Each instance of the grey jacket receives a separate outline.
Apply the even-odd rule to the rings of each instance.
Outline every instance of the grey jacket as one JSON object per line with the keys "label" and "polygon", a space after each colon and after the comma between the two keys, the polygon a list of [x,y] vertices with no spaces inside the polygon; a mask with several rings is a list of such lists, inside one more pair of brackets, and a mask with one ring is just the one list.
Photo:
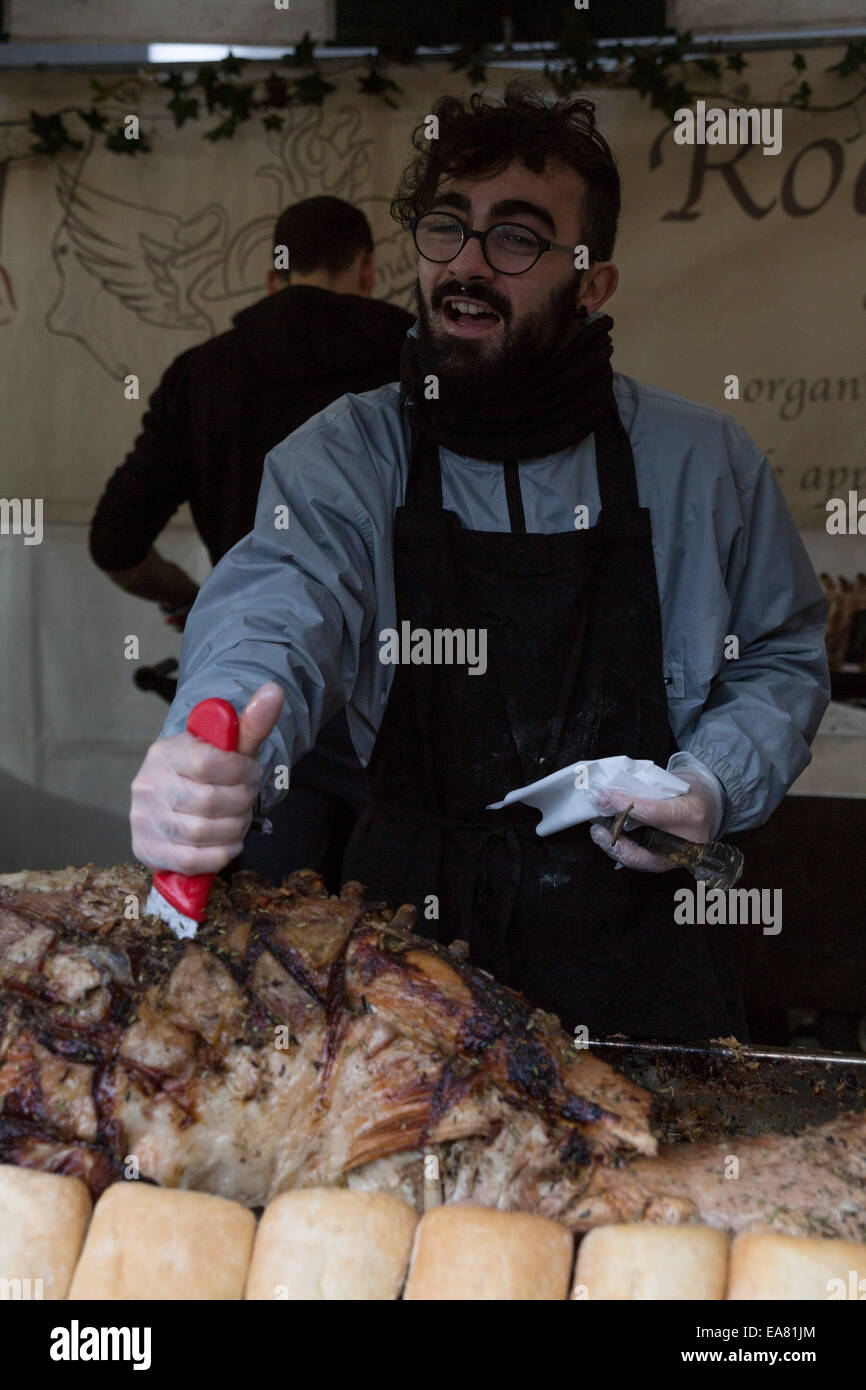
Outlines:
{"label": "grey jacket", "polygon": [[[616,402],[632,443],[641,505],[650,509],[661,611],[669,719],[678,746],[714,772],[725,792],[720,834],[763,823],[810,760],[809,746],[830,697],[824,642],[826,605],[821,588],[768,462],[739,424],[723,413],[615,374]],[[394,667],[379,660],[379,632],[396,624],[392,553],[393,517],[405,496],[409,440],[396,382],[369,393],[343,396],[271,450],[266,459],[254,530],[223,557],[202,588],[186,626],[178,691],[162,734],[179,733],[192,706],[205,697],[220,695],[240,708],[265,679],[277,680],[288,697],[280,722],[258,755],[265,766],[261,803],[267,809],[280,800],[288,769],[314,744],[319,728],[345,705],[355,750],[366,764],[386,705]],[[527,531],[558,532],[596,521],[600,506],[592,435],[576,447],[519,465]],[[508,531],[509,523],[502,468],[441,450],[443,501],[472,530]],[[725,657],[726,637],[738,639],[739,657]]]}

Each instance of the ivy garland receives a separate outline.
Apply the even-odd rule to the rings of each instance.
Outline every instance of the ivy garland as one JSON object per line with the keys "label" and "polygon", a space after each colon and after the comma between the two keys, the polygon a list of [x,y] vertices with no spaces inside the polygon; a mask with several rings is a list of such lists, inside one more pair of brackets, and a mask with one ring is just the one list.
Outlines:
{"label": "ivy garland", "polygon": [[[167,107],[177,127],[206,116],[219,118],[202,136],[212,142],[232,138],[241,125],[258,118],[265,130],[281,131],[289,107],[320,106],[337,88],[322,75],[309,33],[265,76],[253,81],[241,80],[247,61],[231,54],[221,61],[200,65],[191,81],[176,71],[159,80],[147,72],[113,82],[90,79],[92,99],[88,107],[71,106],[45,115],[31,110],[29,118],[0,122],[3,127],[22,127],[33,138],[27,151],[6,156],[5,163],[37,156],[53,158],[68,150],[81,150],[85,144],[67,129],[66,118],[75,115],[92,131],[104,135],[104,148],[129,157],[152,151],[153,146],[144,132],[136,139],[126,139],[122,124],[114,123],[104,108],[107,102],[127,99],[143,86],[155,83],[168,94]],[[742,52],[723,52],[719,44],[704,56],[688,58],[693,43],[691,31],[651,44],[602,45],[578,25],[570,25],[554,49],[545,49],[545,78],[556,94],[564,97],[591,85],[635,89],[652,107],[671,117],[699,97],[744,101],[819,113],[853,108],[858,129],[846,139],[850,142],[864,134],[857,103],[866,93],[866,39],[848,43],[842,60],[825,70],[841,79],[856,77],[864,83],[850,96],[829,108],[812,105],[812,89],[805,75],[808,61],[800,51],[791,54],[792,89],[786,101],[754,102],[741,76],[750,65]],[[357,78],[359,93],[398,108],[403,91],[388,73],[390,63],[408,65],[420,61],[408,40],[383,41],[369,60],[368,70]],[[453,72],[464,71],[472,85],[484,85],[492,50],[464,48],[445,55]],[[715,91],[697,91],[695,83],[707,79],[716,84]],[[731,92],[719,90],[726,76],[735,82]]]}

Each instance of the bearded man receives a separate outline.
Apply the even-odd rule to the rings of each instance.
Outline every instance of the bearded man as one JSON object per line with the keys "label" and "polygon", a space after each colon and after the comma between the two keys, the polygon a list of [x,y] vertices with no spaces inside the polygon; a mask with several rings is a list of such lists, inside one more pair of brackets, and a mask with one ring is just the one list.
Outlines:
{"label": "bearded man", "polygon": [[[465,938],[473,961],[574,1027],[660,1039],[747,1035],[741,999],[725,932],[675,923],[672,863],[610,836],[600,823],[537,836],[538,811],[520,802],[491,811],[509,792],[568,766],[619,754],[649,760],[683,778],[689,789],[668,800],[637,800],[633,818],[700,842],[763,823],[809,760],[809,746],[829,697],[822,592],[767,461],[738,424],[725,415],[612,372],[611,318],[599,312],[618,284],[612,257],[620,205],[617,165],[584,97],[552,103],[516,84],[500,100],[443,98],[434,108],[439,137],[426,144],[420,134],[391,210],[411,230],[418,252],[417,321],[406,338],[400,383],[335,401],[267,456],[255,527],[205,583],[187,625],[177,699],[132,788],[133,847],[143,863],[186,873],[218,872],[239,852],[255,811],[266,812],[322,725],[345,706],[356,751],[369,768],[373,797],[349,844],[343,875],[365,883],[370,898],[416,905],[418,931],[443,941]],[[193,705],[216,694],[243,709],[239,753],[213,750],[182,730]],[[734,634],[740,655],[726,660],[726,640]],[[600,812],[626,803],[596,798]]]}

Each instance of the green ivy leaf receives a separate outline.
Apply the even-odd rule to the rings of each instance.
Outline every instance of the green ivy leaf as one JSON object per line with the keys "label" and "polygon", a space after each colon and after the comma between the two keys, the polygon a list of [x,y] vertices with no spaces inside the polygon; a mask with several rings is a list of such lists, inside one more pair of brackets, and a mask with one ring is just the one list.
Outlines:
{"label": "green ivy leaf", "polygon": [[699,70],[716,80],[720,79],[722,75],[722,69],[720,64],[716,59],[710,58],[703,58],[696,60],[696,65]]}
{"label": "green ivy leaf", "polygon": [[284,119],[280,114],[272,113],[262,118],[262,124],[265,130],[272,130],[281,131],[284,125]]}
{"label": "green ivy leaf", "polygon": [[191,85],[200,87],[203,93],[207,112],[212,115],[216,105],[214,93],[219,84],[219,80],[212,64],[200,66],[197,70],[195,79]]}
{"label": "green ivy leaf", "polygon": [[264,81],[266,103],[272,107],[281,108],[288,106],[290,97],[288,81],[280,75],[272,71]]}
{"label": "green ivy leaf", "polygon": [[239,84],[223,82],[218,82],[209,92],[208,110],[220,107],[238,121],[248,119],[255,105],[254,87],[252,83]]}
{"label": "green ivy leaf", "polygon": [[843,59],[837,64],[826,68],[827,73],[835,73],[841,78],[847,77],[856,74],[862,67],[866,66],[866,39],[847,44]]}
{"label": "green ivy leaf", "polygon": [[204,133],[204,138],[214,143],[220,140],[233,138],[237,123],[233,117],[226,117],[219,125]]}
{"label": "green ivy leaf", "polygon": [[416,61],[416,39],[410,32],[397,29],[393,33],[384,35],[376,41],[377,53],[378,60],[385,64],[392,62],[404,66],[413,65]]}
{"label": "green ivy leaf", "polygon": [[219,62],[219,66],[226,75],[231,76],[239,75],[246,64],[246,60],[238,58],[231,52],[226,57]]}
{"label": "green ivy leaf", "polygon": [[233,84],[222,81],[216,81],[209,90],[210,104],[214,107],[218,106],[230,111],[233,107],[235,99],[234,93],[236,89]]}
{"label": "green ivy leaf", "polygon": [[314,65],[315,44],[307,30],[303,37],[295,46],[294,53],[285,56],[284,60],[296,67],[306,68]]}
{"label": "green ivy leaf", "polygon": [[77,107],[77,113],[82,120],[93,130],[99,132],[103,131],[108,123],[108,117],[94,106],[86,110]]}
{"label": "green ivy leaf", "polygon": [[662,111],[672,119],[678,109],[691,104],[691,96],[685,83],[681,78],[673,79],[666,70],[669,65],[662,50],[635,52],[629,72],[629,85],[636,87],[641,95],[649,98],[651,107]]}
{"label": "green ivy leaf", "polygon": [[381,96],[393,109],[397,109],[397,105],[388,96],[389,92],[401,93],[400,87],[391,79],[385,76],[377,68],[372,68],[366,75],[358,79],[359,92],[365,95],[377,97]]}
{"label": "green ivy leaf", "polygon": [[168,109],[172,114],[176,128],[182,127],[188,119],[197,119],[199,111],[199,102],[197,98],[176,96],[168,104]]}
{"label": "green ivy leaf", "polygon": [[293,94],[294,100],[300,104],[321,106],[326,96],[337,89],[335,85],[323,79],[320,73],[316,72],[300,78],[295,81]]}
{"label": "green ivy leaf", "polygon": [[808,109],[813,88],[804,80],[792,95],[791,100],[791,105],[799,109]]}
{"label": "green ivy leaf", "polygon": [[687,53],[693,47],[693,35],[691,29],[676,35],[673,44],[657,51],[660,58],[664,59],[667,65],[683,62]]}
{"label": "green ivy leaf", "polygon": [[477,49],[465,46],[452,55],[450,68],[451,72],[465,71],[470,82],[474,84],[486,82],[486,69],[484,62],[485,49]]}
{"label": "green ivy leaf", "polygon": [[152,144],[146,135],[140,133],[139,138],[134,140],[126,138],[121,124],[113,131],[107,135],[104,142],[105,148],[115,153],[132,157],[144,153],[152,152]]}
{"label": "green ivy leaf", "polygon": [[747,61],[741,53],[727,54],[726,66],[728,70],[737,73],[743,72],[749,65]]}
{"label": "green ivy leaf", "polygon": [[248,83],[234,87],[234,96],[231,109],[238,120],[248,119],[256,105],[254,84]]}
{"label": "green ivy leaf", "polygon": [[104,101],[110,98],[112,94],[111,87],[107,84],[98,79],[90,77],[89,84],[94,101]]}
{"label": "green ivy leaf", "polygon": [[807,63],[806,59],[802,53],[794,53],[792,56],[791,64],[794,70],[798,72],[806,71]]}
{"label": "green ivy leaf", "polygon": [[691,96],[686,85],[683,81],[677,81],[670,84],[663,90],[659,90],[651,95],[651,107],[661,109],[670,119],[674,119],[676,112],[682,108],[691,105]]}
{"label": "green ivy leaf", "polygon": [[28,125],[29,132],[37,138],[30,148],[31,154],[53,156],[66,149],[82,150],[84,142],[71,137],[61,116],[56,113],[45,116],[31,110]]}

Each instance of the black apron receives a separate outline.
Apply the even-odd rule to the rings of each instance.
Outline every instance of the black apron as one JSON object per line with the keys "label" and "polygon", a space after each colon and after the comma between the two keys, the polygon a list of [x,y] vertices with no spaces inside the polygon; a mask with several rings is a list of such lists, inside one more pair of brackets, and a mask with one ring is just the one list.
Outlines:
{"label": "black apron", "polygon": [[360,809],[369,802],[367,776],[355,753],[344,710],[320,730],[313,748],[293,766],[290,787],[284,799],[268,812],[272,833],[262,834],[253,829],[247,836],[242,853],[224,872],[229,876],[238,869],[254,871],[265,880],[278,885],[287,874],[300,869],[312,869],[321,874],[330,892],[339,893],[344,855]]}
{"label": "black apron", "polygon": [[373,802],[361,815],[347,849],[343,877],[365,883],[369,895],[393,905],[415,904],[417,932],[445,943],[459,937],[469,942],[471,962],[558,1015],[568,1031],[584,1023],[592,1033],[663,1039],[745,1035],[745,1022],[725,928],[676,925],[674,889],[695,884],[683,869],[659,875],[621,869],[592,842],[586,823],[542,838],[534,832],[541,813],[523,804],[488,812],[485,806],[565,765],[621,753],[665,767],[676,746],[668,720],[659,603],[648,510],[639,506],[632,449],[613,403],[595,429],[601,512],[595,527],[554,534],[525,533],[517,462],[504,464],[511,533],[464,530],[454,512],[443,509],[438,447],[423,435],[415,441],[404,506],[395,513],[394,552],[397,622],[425,629],[487,629],[487,672],[473,675],[468,665],[398,665],[369,767]]}

